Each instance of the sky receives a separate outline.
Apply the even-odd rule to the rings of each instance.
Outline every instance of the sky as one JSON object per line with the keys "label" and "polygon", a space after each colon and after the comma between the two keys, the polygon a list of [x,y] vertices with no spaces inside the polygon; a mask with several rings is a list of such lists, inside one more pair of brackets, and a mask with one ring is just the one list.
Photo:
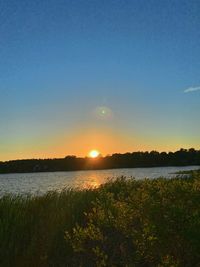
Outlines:
{"label": "sky", "polygon": [[0,161],[27,158],[48,158],[63,157],[67,155],[86,156],[91,149],[98,149],[102,155],[139,151],[170,151],[193,147],[200,150],[200,2],[196,0],[142,0],[36,0],[32,1],[22,0],[0,0]]}

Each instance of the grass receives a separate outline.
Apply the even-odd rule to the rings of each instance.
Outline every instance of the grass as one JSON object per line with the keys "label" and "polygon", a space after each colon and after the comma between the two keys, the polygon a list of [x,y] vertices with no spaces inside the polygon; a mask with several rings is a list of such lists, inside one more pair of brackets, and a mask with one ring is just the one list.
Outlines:
{"label": "grass", "polygon": [[21,196],[5,195],[0,200],[0,267],[38,267],[53,266],[57,267],[72,266],[91,267],[95,266],[124,267],[139,266],[144,267],[179,266],[194,267],[200,265],[200,172],[191,172],[190,177],[169,179],[139,180],[120,178],[115,181],[111,181],[101,186],[97,189],[79,190],[66,190],[60,193],[51,191],[43,196]]}

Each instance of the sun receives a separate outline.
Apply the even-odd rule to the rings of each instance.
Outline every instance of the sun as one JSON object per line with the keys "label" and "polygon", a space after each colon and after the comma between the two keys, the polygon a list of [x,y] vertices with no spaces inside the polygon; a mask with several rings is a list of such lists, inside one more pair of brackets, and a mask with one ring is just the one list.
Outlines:
{"label": "sun", "polygon": [[101,153],[97,150],[91,150],[89,153],[89,157],[94,158],[98,157],[100,154]]}

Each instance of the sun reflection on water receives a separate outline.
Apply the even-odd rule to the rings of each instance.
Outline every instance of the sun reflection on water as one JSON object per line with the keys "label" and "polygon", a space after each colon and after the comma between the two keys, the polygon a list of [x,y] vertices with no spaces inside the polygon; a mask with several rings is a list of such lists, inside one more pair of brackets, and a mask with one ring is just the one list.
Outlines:
{"label": "sun reflection on water", "polygon": [[82,180],[80,176],[76,176],[78,177],[74,180],[74,184],[81,184],[81,188],[87,189],[88,188],[97,188],[104,182],[101,176],[100,176],[94,171],[87,171],[87,179]]}

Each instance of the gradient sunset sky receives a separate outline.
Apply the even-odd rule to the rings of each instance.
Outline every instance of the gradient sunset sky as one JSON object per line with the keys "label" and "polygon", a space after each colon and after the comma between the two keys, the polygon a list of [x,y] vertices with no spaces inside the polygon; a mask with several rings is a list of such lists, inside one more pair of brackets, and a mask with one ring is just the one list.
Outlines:
{"label": "gradient sunset sky", "polygon": [[0,160],[32,158],[62,157],[68,155],[86,156],[91,149],[97,149],[104,155],[118,152],[155,150],[162,151],[173,151],[182,147],[187,148],[192,147],[200,149],[200,1],[196,0],[62,0],[0,0]]}

